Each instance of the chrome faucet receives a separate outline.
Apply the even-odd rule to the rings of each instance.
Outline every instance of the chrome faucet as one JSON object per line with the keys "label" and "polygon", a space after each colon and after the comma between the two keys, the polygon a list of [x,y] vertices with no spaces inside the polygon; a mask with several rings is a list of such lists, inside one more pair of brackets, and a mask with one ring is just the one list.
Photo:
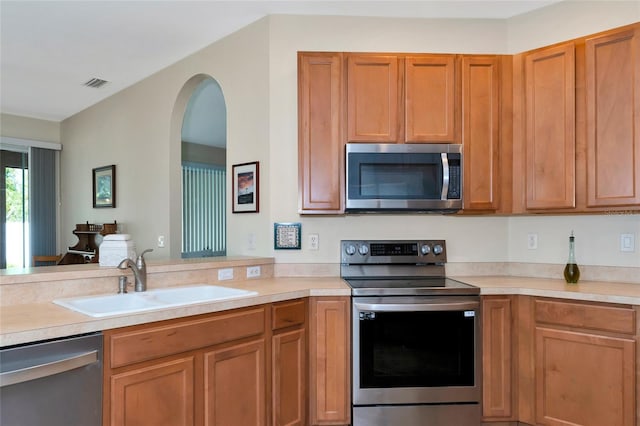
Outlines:
{"label": "chrome faucet", "polygon": [[126,269],[128,266],[133,271],[135,282],[134,290],[137,292],[141,292],[146,291],[147,274],[146,269],[146,263],[144,258],[144,254],[153,251],[153,249],[147,249],[140,254],[137,258],[135,262],[128,258],[123,259],[118,266],[119,269]]}

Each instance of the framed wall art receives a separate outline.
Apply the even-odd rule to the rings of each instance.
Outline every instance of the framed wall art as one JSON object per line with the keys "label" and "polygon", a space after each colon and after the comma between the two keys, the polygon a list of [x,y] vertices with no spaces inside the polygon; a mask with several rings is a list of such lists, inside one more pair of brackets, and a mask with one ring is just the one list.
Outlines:
{"label": "framed wall art", "polygon": [[274,223],[274,249],[280,250],[283,249],[288,249],[299,250],[301,247],[301,223]]}
{"label": "framed wall art", "polygon": [[232,165],[232,198],[232,213],[255,213],[259,212],[259,162],[254,162]]}
{"label": "framed wall art", "polygon": [[93,208],[116,208],[116,170],[115,165],[93,168]]}

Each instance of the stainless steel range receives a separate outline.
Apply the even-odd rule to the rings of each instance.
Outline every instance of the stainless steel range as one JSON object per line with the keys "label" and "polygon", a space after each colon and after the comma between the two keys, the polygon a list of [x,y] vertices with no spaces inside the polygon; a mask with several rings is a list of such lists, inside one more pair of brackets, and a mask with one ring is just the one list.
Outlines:
{"label": "stainless steel range", "polygon": [[341,241],[341,277],[352,287],[352,380],[353,426],[401,425],[406,426],[478,426],[481,422],[481,386],[480,299],[478,288],[445,277],[446,245],[444,240],[362,241]]}

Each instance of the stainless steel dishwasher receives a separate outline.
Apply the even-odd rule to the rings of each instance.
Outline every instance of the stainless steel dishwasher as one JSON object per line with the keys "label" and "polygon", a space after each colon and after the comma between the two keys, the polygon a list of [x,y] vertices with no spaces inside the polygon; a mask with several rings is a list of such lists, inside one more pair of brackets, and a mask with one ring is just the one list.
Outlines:
{"label": "stainless steel dishwasher", "polygon": [[100,426],[102,417],[102,332],[10,347],[0,349],[0,426]]}

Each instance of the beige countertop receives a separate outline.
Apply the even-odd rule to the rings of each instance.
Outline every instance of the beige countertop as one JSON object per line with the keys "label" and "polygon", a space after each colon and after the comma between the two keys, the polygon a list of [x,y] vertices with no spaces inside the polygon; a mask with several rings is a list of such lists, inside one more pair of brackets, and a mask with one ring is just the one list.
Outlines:
{"label": "beige countertop", "polygon": [[479,287],[482,295],[494,295],[511,294],[571,299],[576,300],[637,305],[640,305],[640,284],[597,281],[581,281],[577,284],[568,284],[561,279],[503,276],[451,276],[449,277],[465,283]]}
{"label": "beige countertop", "polygon": [[0,347],[97,331],[157,321],[202,314],[310,296],[350,296],[350,288],[338,277],[320,277],[316,278],[268,278],[256,280],[236,281],[225,285],[257,292],[257,295],[244,297],[236,299],[142,312],[137,314],[128,314],[99,318],[94,318],[65,308],[50,302],[4,306],[0,308]]}
{"label": "beige countertop", "polygon": [[[255,291],[257,295],[219,302],[205,303],[146,312],[99,318],[94,318],[72,311],[49,302],[19,304],[0,307],[0,346],[6,346],[145,323],[214,312],[310,296],[350,296],[350,287],[338,277],[315,277],[311,278],[289,277],[280,277],[242,281],[235,281],[227,286]],[[640,305],[640,285],[634,284],[593,281],[582,281],[576,285],[568,285],[563,280],[506,276],[451,276],[451,278],[479,287],[482,295],[514,294],[561,298],[577,300]]]}

